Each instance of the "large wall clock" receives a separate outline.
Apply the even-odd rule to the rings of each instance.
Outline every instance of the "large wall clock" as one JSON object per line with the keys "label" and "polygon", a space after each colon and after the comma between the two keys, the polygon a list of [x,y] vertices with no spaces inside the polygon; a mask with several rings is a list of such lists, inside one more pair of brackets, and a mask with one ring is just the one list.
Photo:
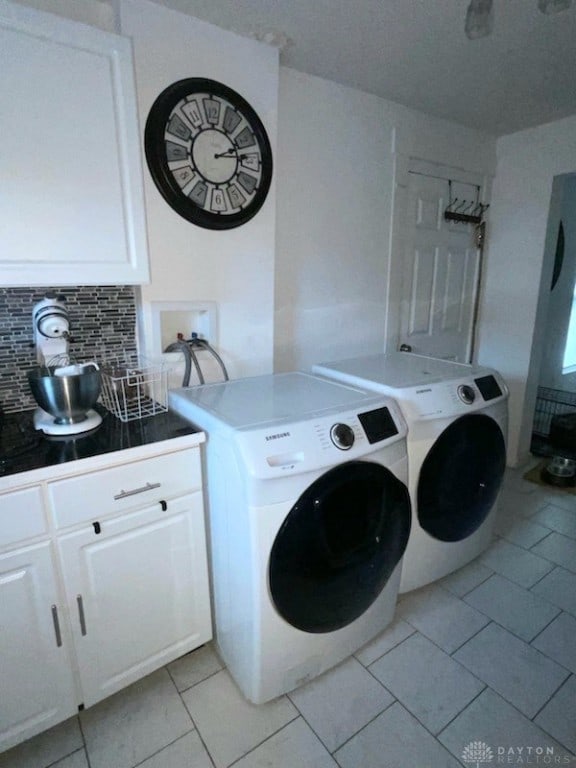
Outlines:
{"label": "large wall clock", "polygon": [[232,89],[216,81],[200,78],[188,78],[174,83],[164,90],[155,101],[148,116],[145,129],[145,152],[148,165],[155,184],[167,202],[181,216],[199,226],[220,230],[236,227],[249,221],[263,205],[269,190],[272,176],[272,154],[269,140],[261,120],[246,100]]}

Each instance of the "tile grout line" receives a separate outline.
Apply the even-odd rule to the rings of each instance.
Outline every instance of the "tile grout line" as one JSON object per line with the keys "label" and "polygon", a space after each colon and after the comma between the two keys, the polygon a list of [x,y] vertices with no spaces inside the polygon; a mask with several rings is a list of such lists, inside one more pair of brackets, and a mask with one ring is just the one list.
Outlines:
{"label": "tile grout line", "polygon": [[[532,586],[528,588],[530,592],[531,591],[532,591],[534,587],[541,583],[541,582],[551,574],[558,568],[562,568],[563,567],[556,564],[555,563],[555,567],[554,567],[549,571],[537,580]],[[570,573],[570,570],[566,572]]]}
{"label": "tile grout line", "polygon": [[[393,650],[397,648],[416,633],[419,631],[410,624],[407,625],[412,629],[412,632],[404,638],[384,652],[379,656],[367,665],[354,655],[353,656],[361,665],[364,669],[372,674],[369,668],[370,666],[383,658]],[[373,674],[374,679],[378,680]],[[380,684],[382,683],[378,681]]]}
{"label": "tile grout line", "polygon": [[[526,551],[544,560],[549,563],[552,567],[548,573],[550,573],[556,567],[561,567],[568,572],[576,576],[576,571],[572,570],[564,564],[555,561],[546,556],[539,553],[533,552],[530,550]],[[566,536],[555,531],[551,531],[550,536],[554,535],[560,536],[566,539],[572,543],[576,542],[576,540],[570,538]],[[542,542],[539,542],[533,546],[535,546]],[[541,540],[545,542],[545,539]]]}
{"label": "tile grout line", "polygon": [[[541,629],[529,642],[529,645],[532,647],[533,642],[547,629],[551,626],[562,613],[566,613],[564,611],[556,606],[552,606],[558,610],[558,613],[550,620],[547,625]],[[544,654],[549,658],[548,654]],[[540,649],[535,648],[536,651]],[[538,651],[542,653],[542,651]]]}
{"label": "tile grout line", "polygon": [[[137,768],[142,765],[147,761],[160,754],[164,750],[186,737],[195,732],[199,734],[198,730],[194,725],[193,729],[177,737],[163,746],[154,752],[147,756],[137,763],[128,768]],[[213,766],[215,765],[213,762],[210,754],[208,754],[209,759]]]}
{"label": "tile grout line", "polygon": [[92,764],[90,757],[86,739],[83,726],[82,724],[82,720],[79,714],[76,715],[78,722],[79,729],[81,734],[84,747],[84,750],[88,767],[91,768]]}
{"label": "tile grout line", "polygon": [[[438,585],[450,594],[462,600],[463,598],[467,596],[473,591],[477,588],[481,586],[493,576],[497,574],[492,569],[488,569],[492,571],[489,575],[484,578],[473,587],[467,591],[461,594],[459,594],[452,592],[448,589],[442,585]],[[484,566],[487,568],[489,566]]]}
{"label": "tile grout line", "polygon": [[[329,749],[315,729],[311,723],[310,723],[294,701],[292,699],[290,695],[293,691],[291,691],[286,694],[286,696],[298,712],[298,717],[302,718],[306,724],[318,739],[322,745],[326,750],[330,754],[332,754]],[[294,723],[294,720],[290,721]]]}
{"label": "tile grout line", "polygon": [[454,716],[438,733],[436,737],[438,741],[441,734],[459,717],[483,694],[486,690],[492,690],[488,684],[483,681],[479,680],[484,686],[468,703],[465,707],[456,714]]}
{"label": "tile grout line", "polygon": [[193,683],[187,687],[181,690],[178,687],[176,681],[170,672],[170,670],[166,667],[169,674],[174,684],[177,691],[180,695],[185,693],[191,690],[198,685],[210,679],[227,668],[224,666],[219,669],[215,671],[210,673],[205,677]]}
{"label": "tile grout line", "polygon": [[[180,692],[177,687],[175,683],[174,683],[177,693],[186,712],[192,723],[194,729],[197,733],[200,740],[212,765],[215,768],[216,764],[210,751],[205,741],[190,712],[187,707],[182,694],[185,692]],[[203,681],[199,681],[192,686],[186,690],[190,690],[196,685]],[[212,677],[213,675],[208,676]]]}
{"label": "tile grout line", "polygon": [[[450,721],[451,722],[466,710],[474,700],[490,687],[486,682],[479,678],[456,659],[452,659],[452,656],[433,642],[422,633],[417,630],[419,634],[430,642],[449,658],[483,686],[481,690],[474,696],[472,700],[465,705]],[[385,688],[395,700],[395,702],[400,704],[409,714],[413,716],[422,727],[435,738],[444,749],[448,749],[438,740],[438,736],[433,733],[426,724],[421,721],[416,713],[415,713],[401,700],[394,695],[372,672],[369,668],[366,668],[379,683]],[[392,648],[388,653],[398,647],[409,638],[405,638],[402,642]],[[450,724],[448,722],[438,733],[438,735]],[[408,637],[412,637],[414,633]],[[392,706],[393,702],[388,706]],[[375,664],[377,660],[372,664]]]}
{"label": "tile grout line", "polygon": [[[297,714],[257,744],[252,747],[247,751],[231,762],[226,764],[225,768],[230,768],[262,746],[271,739],[297,720],[302,716],[296,707]],[[286,693],[282,696],[288,698]],[[279,697],[277,700],[283,697]]]}
{"label": "tile grout line", "polygon": [[[334,756],[336,752],[343,748],[347,744],[356,737],[385,712],[389,710],[395,703],[400,704],[400,706],[404,706],[399,700],[393,697],[393,701],[389,704],[380,712],[373,717],[361,728],[349,737],[332,752],[330,752],[331,756],[336,760]],[[389,692],[391,696],[393,695]]]}
{"label": "tile grout line", "polygon": [[[493,623],[496,624],[494,620],[489,617],[485,616],[482,612],[478,611],[481,615],[488,619],[488,621],[485,625],[480,628],[451,652],[444,651],[452,659],[454,655],[457,652],[473,639],[475,638],[491,624]],[[452,660],[457,661],[456,658]]]}
{"label": "tile grout line", "polygon": [[[431,638],[422,630],[414,626],[407,618],[403,618],[404,621],[414,628],[414,632],[408,637],[410,637],[416,632],[417,632],[441,651],[452,659],[453,654],[460,650],[464,645],[475,637],[487,627],[488,627],[490,623],[497,623],[488,617],[485,618],[488,618],[488,622],[479,629],[452,651],[447,650],[438,644],[435,640]],[[406,638],[400,642],[404,642],[409,638]],[[392,648],[385,653],[389,653],[393,648]],[[400,643],[394,648],[398,647],[402,643]],[[479,614],[483,616],[485,614]],[[454,661],[458,660],[453,659]]]}
{"label": "tile grout line", "polygon": [[[537,552],[532,552],[533,548],[544,542],[556,532],[554,530],[549,528],[549,533],[537,542],[536,542],[529,548],[525,550],[531,553],[548,560],[547,557]],[[549,526],[544,526],[547,527]]]}
{"label": "tile grout line", "polygon": [[[82,751],[85,754],[88,766],[90,768],[90,764],[88,758],[87,751],[84,745],[75,749],[71,752],[66,754],[59,757],[54,761],[50,763],[45,766],[41,766],[41,768],[52,768],[57,765],[63,760],[66,760],[77,753]],[[1,757],[3,753],[0,753],[0,757]]]}
{"label": "tile grout line", "polygon": [[314,733],[325,748],[332,756],[341,746],[363,730],[368,724],[374,720],[396,702],[398,700],[393,695],[372,673],[372,672],[357,659],[355,659],[366,672],[368,672],[384,691],[392,697],[393,701],[386,706],[357,731],[353,734],[341,745],[331,751],[329,747],[324,742],[321,737],[316,731],[313,726],[308,720],[303,712],[299,708],[296,702],[292,699],[291,695],[296,689],[287,693],[286,695],[297,710],[302,718]]}
{"label": "tile grout line", "polygon": [[[559,666],[567,673],[563,680],[545,702],[530,719],[533,723],[535,719],[542,711],[551,701],[554,697],[571,677],[573,673],[571,671],[560,665]],[[552,734],[550,735],[553,739]]]}
{"label": "tile grout line", "polygon": [[[530,639],[521,636],[514,630],[509,627],[505,626],[496,619],[485,612],[480,608],[467,602],[465,603],[489,619],[489,623],[493,623],[500,627],[521,641],[530,646],[533,640],[537,637],[563,612],[562,609],[554,605],[544,598],[534,594],[533,597],[541,599],[545,604],[545,606],[557,611],[557,612],[542,629],[538,630],[534,636]],[[530,593],[530,590],[523,588],[525,592]],[[489,625],[485,625],[482,629],[486,628]],[[509,583],[513,584],[515,583],[508,580]],[[462,646],[461,646],[455,650],[459,650]]]}

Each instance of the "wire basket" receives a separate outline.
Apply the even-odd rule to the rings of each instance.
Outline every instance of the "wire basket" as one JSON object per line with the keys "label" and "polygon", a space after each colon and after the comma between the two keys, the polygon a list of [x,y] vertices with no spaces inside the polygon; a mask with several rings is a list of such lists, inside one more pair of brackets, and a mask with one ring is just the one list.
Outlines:
{"label": "wire basket", "polygon": [[168,389],[167,385],[168,369],[164,364],[151,364],[142,358],[132,358],[128,360],[109,360],[101,364],[100,368],[102,381],[101,401],[105,408],[122,421],[126,422],[159,414],[168,411]]}

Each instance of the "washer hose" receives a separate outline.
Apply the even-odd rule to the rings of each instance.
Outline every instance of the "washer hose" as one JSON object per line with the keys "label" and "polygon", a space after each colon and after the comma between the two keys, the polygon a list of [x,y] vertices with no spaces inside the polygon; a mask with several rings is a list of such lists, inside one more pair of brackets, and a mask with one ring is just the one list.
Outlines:
{"label": "washer hose", "polygon": [[229,381],[229,376],[225,365],[221,357],[209,343],[205,339],[198,338],[196,334],[192,334],[192,338],[187,342],[192,345],[192,347],[196,346],[211,353],[220,366],[225,381]]}
{"label": "washer hose", "polygon": [[182,385],[184,387],[190,386],[191,369],[193,364],[198,378],[199,384],[204,384],[205,380],[195,350],[198,349],[208,351],[216,360],[220,366],[225,381],[229,380],[228,372],[220,356],[206,340],[198,338],[197,334],[193,333],[189,340],[184,340],[183,335],[178,333],[177,341],[173,342],[165,348],[164,352],[170,352],[181,351],[184,357],[185,367]]}

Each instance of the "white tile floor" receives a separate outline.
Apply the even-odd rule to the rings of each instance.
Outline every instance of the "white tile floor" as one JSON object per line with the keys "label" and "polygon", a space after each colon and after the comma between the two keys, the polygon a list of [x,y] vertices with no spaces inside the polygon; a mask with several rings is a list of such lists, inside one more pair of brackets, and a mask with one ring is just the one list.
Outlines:
{"label": "white tile floor", "polygon": [[[508,472],[502,496],[495,544],[481,558],[435,584],[402,597],[393,626],[350,659],[299,690],[261,707],[250,706],[241,696],[211,646],[201,648],[72,719],[0,756],[0,768],[228,768],[426,768],[445,768],[499,764],[530,765],[576,764],[576,496],[527,483],[520,472]],[[476,762],[462,752],[472,742],[484,742],[493,752],[484,751]]]}

